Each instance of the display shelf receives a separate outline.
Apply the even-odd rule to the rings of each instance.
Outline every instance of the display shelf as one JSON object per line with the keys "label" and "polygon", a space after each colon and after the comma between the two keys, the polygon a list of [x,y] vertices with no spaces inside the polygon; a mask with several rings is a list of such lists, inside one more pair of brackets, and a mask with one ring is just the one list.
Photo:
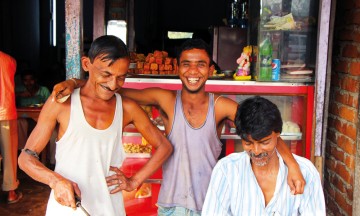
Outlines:
{"label": "display shelf", "polygon": [[[302,133],[292,133],[294,134],[289,134],[279,136],[285,141],[288,140],[302,140]],[[220,139],[229,139],[238,140],[242,139],[236,134],[230,133],[224,133],[223,135],[222,133]]]}
{"label": "display shelf", "polygon": [[265,29],[259,29],[260,33],[284,33],[282,32],[289,33],[304,33],[315,32],[316,34],[315,29],[311,28],[305,29],[298,29],[282,30],[269,29],[263,28]]}

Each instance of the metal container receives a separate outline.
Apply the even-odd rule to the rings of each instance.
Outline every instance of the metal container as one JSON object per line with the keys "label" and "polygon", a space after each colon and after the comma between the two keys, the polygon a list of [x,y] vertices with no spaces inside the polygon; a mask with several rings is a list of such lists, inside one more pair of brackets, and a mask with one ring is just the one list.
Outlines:
{"label": "metal container", "polygon": [[232,78],[234,73],[236,72],[233,70],[223,70],[222,73],[223,73],[225,77],[230,78]]}

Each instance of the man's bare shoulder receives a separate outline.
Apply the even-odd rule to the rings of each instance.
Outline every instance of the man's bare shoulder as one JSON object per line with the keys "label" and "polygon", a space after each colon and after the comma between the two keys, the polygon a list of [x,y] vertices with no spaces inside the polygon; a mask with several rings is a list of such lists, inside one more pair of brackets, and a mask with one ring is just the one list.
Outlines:
{"label": "man's bare shoulder", "polygon": [[231,105],[232,106],[236,106],[239,104],[236,101],[226,96],[218,94],[214,94],[215,105],[218,106],[227,106]]}
{"label": "man's bare shoulder", "polygon": [[[61,118],[66,116],[68,115],[70,111],[71,99],[70,100],[71,96],[69,99],[62,103],[58,103],[50,97],[49,97],[42,108],[40,115],[40,118],[43,117],[45,117],[45,121],[47,119],[51,120],[49,119],[61,120]],[[41,120],[43,120],[42,119],[38,119]]]}
{"label": "man's bare shoulder", "polygon": [[238,105],[238,103],[232,99],[222,95],[216,95],[214,96],[215,104],[215,112],[216,118],[218,122],[222,121],[224,119],[228,119],[232,121],[234,120],[236,112]]}
{"label": "man's bare shoulder", "polygon": [[134,100],[125,96],[122,96],[122,106],[124,114],[125,115],[129,115],[134,117],[140,113],[138,112],[142,110],[142,107]]}

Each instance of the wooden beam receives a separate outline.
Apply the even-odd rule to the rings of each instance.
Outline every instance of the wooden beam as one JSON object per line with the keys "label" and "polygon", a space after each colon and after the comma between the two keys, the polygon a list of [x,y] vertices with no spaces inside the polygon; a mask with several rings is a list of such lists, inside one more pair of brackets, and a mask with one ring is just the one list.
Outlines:
{"label": "wooden beam", "polygon": [[105,34],[106,33],[105,26],[105,0],[94,0],[93,22],[93,40]]}

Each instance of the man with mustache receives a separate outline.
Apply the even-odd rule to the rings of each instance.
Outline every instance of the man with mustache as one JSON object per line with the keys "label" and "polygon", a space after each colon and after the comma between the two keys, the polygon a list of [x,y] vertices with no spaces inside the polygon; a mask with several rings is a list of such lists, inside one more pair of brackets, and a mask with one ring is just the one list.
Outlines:
{"label": "man with mustache", "polygon": [[[57,103],[48,98],[41,112],[38,122],[31,134],[19,158],[19,167],[34,179],[48,185],[52,189],[47,206],[46,215],[82,215],[82,209],[76,207],[75,196],[80,197],[83,208],[87,210],[90,215],[98,215],[115,216],[126,215],[121,190],[131,191],[135,189],[146,179],[157,170],[170,155],[173,147],[159,129],[153,125],[147,115],[137,103],[116,93],[123,86],[130,62],[129,53],[126,46],[122,40],[114,36],[105,35],[94,40],[87,55],[82,57],[81,61],[83,69],[89,73],[89,77],[84,86],[78,89],[72,93],[70,99],[63,103]],[[122,144],[122,129],[129,124],[134,124],[142,135],[156,150],[150,159],[137,173],[130,177],[126,176],[119,170],[126,156]],[[38,159],[38,155],[46,146],[57,123],[59,124],[56,146],[56,164],[54,172],[44,166]]]}
{"label": "man with mustache", "polygon": [[280,112],[275,104],[264,98],[257,96],[245,100],[238,107],[235,119],[236,130],[241,139],[244,152],[231,154],[218,162],[213,171],[210,183],[204,203],[202,215],[207,216],[246,215],[313,215],[315,216],[326,215],[324,196],[319,174],[313,164],[308,159],[294,155],[296,160],[299,165],[306,182],[303,194],[299,195],[292,194],[290,189],[286,182],[286,177],[288,173],[288,168],[285,164],[281,156],[277,151],[278,139],[282,130],[282,121]]}

